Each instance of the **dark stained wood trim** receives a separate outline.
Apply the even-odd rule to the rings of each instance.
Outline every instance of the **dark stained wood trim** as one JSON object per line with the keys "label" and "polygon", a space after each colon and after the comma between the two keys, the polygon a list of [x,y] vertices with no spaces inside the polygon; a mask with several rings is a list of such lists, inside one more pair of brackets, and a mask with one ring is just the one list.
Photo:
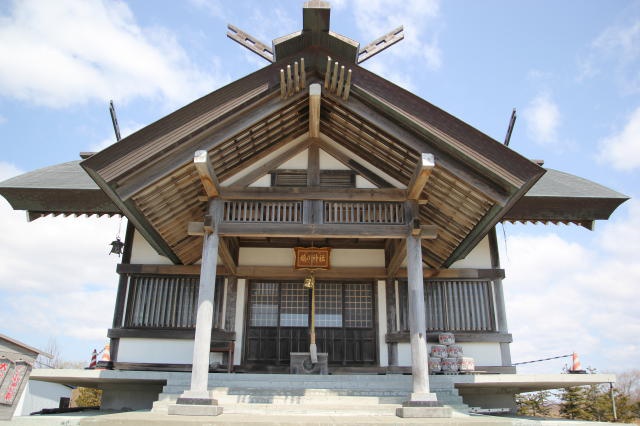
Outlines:
{"label": "dark stained wood trim", "polygon": [[397,273],[400,268],[402,263],[406,257],[406,245],[404,240],[400,239],[401,240],[389,240],[388,249],[389,260],[387,264],[387,273],[389,277],[394,277]]}
{"label": "dark stained wood trim", "polygon": [[320,162],[319,149],[317,144],[314,144],[309,147],[308,154],[307,179],[307,187],[319,187],[320,183]]}
{"label": "dark stained wood trim", "polygon": [[[282,224],[260,223],[227,223],[219,224],[218,230],[219,236],[256,237],[295,237],[300,235],[311,236],[321,238],[359,238],[363,239],[374,238],[405,238],[410,232],[409,228],[405,225],[389,225],[331,224]],[[430,235],[426,233],[426,238]]]}
{"label": "dark stained wood trim", "polygon": [[[511,334],[507,333],[477,332],[478,333],[466,332],[454,332],[456,343],[507,343],[511,343],[513,340]],[[400,332],[391,332],[386,334],[385,339],[387,343],[410,343],[410,333],[407,331],[402,331]],[[437,343],[439,334],[438,332],[427,332],[427,342],[432,343]]]}
{"label": "dark stained wood trim", "polygon": [[[119,279],[113,319],[112,327],[116,328],[121,326],[124,317],[125,303],[129,277],[125,275],[120,275]],[[125,234],[124,247],[121,264],[129,264],[131,257],[133,241],[135,229],[132,223],[128,221]],[[119,339],[115,338],[110,339],[111,353],[112,360],[117,360],[119,344]]]}
{"label": "dark stained wood trim", "polygon": [[284,188],[276,187],[268,187],[264,188],[250,187],[241,189],[228,187],[226,188],[221,188],[221,197],[226,200],[304,200],[309,199],[314,200],[341,201],[387,201],[398,202],[406,200],[406,190],[394,188],[342,188],[337,192],[335,188],[317,187],[288,187]]}
{"label": "dark stained wood trim", "polygon": [[[200,265],[150,265],[142,264],[124,265],[120,264],[117,268],[118,274],[143,275],[200,275]],[[467,268],[434,270],[436,269],[424,268],[424,275],[426,279],[490,279],[504,278],[504,269],[475,269]],[[297,271],[287,266],[256,266],[240,265],[237,269],[237,277],[242,278],[303,278],[308,274],[304,271]],[[368,278],[387,279],[387,270],[383,267],[340,267],[325,271],[316,271],[316,277],[337,279],[342,278],[364,279]],[[400,268],[396,274],[397,278],[406,278],[406,268]],[[219,265],[217,275],[229,275],[227,269]]]}

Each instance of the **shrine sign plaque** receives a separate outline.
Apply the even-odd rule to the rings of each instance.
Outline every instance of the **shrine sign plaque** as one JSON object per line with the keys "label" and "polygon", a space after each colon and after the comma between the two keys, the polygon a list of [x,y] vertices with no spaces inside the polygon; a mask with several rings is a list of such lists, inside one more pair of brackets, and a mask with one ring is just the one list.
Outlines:
{"label": "shrine sign plaque", "polygon": [[330,269],[330,247],[294,247],[295,255],[295,269]]}

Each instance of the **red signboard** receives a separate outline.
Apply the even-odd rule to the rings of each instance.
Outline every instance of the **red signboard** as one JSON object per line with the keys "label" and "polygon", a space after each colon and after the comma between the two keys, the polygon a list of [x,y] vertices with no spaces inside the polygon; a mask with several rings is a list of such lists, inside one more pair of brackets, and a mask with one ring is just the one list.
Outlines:
{"label": "red signboard", "polygon": [[295,269],[330,269],[330,247],[294,247],[295,255]]}

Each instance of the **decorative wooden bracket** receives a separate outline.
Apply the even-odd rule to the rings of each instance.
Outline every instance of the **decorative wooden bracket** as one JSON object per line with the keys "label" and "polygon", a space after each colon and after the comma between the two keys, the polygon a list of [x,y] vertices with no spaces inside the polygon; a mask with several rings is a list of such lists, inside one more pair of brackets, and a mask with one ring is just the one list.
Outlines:
{"label": "decorative wooden bracket", "polygon": [[287,65],[286,74],[284,69],[280,69],[280,90],[281,98],[284,99],[302,90],[306,87],[306,72],[304,58],[300,58],[300,64],[296,60],[293,65],[293,72],[291,65]]}
{"label": "decorative wooden bracket", "polygon": [[384,35],[375,40],[360,50],[358,54],[357,63],[359,64],[379,53],[398,42],[404,39],[404,35],[403,26],[399,26],[399,27]]}
{"label": "decorative wooden bracket", "polygon": [[324,85],[325,89],[339,97],[342,96],[343,100],[348,100],[350,90],[352,73],[351,69],[347,70],[346,81],[345,80],[345,67],[340,65],[337,61],[333,63],[333,71],[331,70],[332,64],[332,58],[328,56],[327,61]]}
{"label": "decorative wooden bracket", "polygon": [[263,43],[259,41],[254,37],[234,26],[228,23],[227,27],[228,29],[227,36],[249,50],[272,63],[274,62],[273,50]]}
{"label": "decorative wooden bracket", "polygon": [[199,175],[203,186],[206,193],[209,198],[215,198],[219,196],[220,192],[218,181],[208,156],[208,152],[204,150],[195,151],[194,158],[194,164]]}
{"label": "decorative wooden bracket", "polygon": [[433,154],[426,153],[422,153],[421,158],[415,170],[407,189],[407,198],[410,200],[419,200],[421,194],[435,166],[435,160]]}

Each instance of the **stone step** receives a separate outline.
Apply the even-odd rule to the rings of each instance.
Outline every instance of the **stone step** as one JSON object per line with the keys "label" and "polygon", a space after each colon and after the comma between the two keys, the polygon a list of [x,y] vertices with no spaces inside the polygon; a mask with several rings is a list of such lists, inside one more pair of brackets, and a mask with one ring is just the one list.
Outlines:
{"label": "stone step", "polygon": [[[236,386],[228,387],[212,386],[207,388],[217,394],[233,394],[272,395],[301,396],[355,396],[388,397],[404,397],[408,396],[410,392],[406,390],[386,390],[388,389],[379,390],[367,388],[337,389],[306,388],[306,389],[263,387],[242,387]],[[187,387],[168,385],[163,387],[163,394],[179,394],[185,391]]]}

